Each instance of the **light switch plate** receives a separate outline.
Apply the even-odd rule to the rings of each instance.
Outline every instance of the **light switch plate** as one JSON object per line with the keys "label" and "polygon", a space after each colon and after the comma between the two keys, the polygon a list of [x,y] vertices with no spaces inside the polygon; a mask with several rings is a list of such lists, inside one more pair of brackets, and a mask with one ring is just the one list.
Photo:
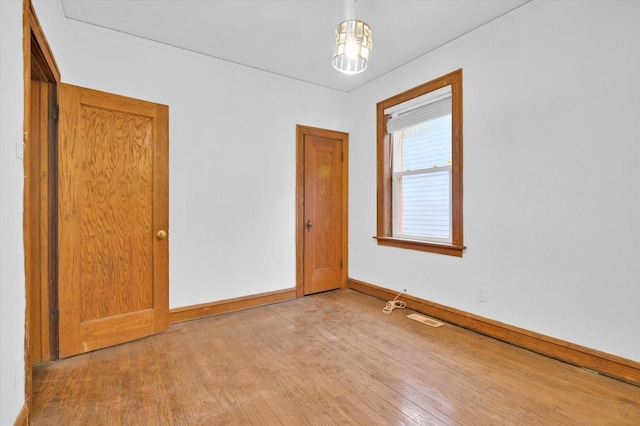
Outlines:
{"label": "light switch plate", "polygon": [[24,141],[20,132],[19,131],[16,135],[16,158],[22,160],[24,157]]}

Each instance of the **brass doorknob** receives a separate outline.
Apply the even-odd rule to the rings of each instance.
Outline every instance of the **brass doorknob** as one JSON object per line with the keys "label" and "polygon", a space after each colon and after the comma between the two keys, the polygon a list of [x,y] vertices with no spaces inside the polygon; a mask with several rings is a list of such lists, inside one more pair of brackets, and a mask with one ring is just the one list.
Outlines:
{"label": "brass doorknob", "polygon": [[167,236],[168,235],[166,231],[162,230],[160,230],[159,232],[158,230],[157,237],[160,241],[161,240],[165,239]]}

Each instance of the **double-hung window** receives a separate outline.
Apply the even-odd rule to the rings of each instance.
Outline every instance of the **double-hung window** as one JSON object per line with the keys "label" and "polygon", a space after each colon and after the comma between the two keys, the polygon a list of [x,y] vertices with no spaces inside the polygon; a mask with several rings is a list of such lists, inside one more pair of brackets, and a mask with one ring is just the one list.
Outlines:
{"label": "double-hung window", "polygon": [[422,105],[400,105],[395,112],[385,111],[387,118],[387,133],[391,136],[392,190],[393,210],[392,237],[447,243],[451,243],[451,181],[452,159],[451,152],[451,94],[450,85],[436,91],[432,96],[424,95],[417,99]]}
{"label": "double-hung window", "polygon": [[460,256],[464,248],[462,240],[462,189],[461,70],[378,103],[378,233],[376,237],[379,244],[395,246]]}

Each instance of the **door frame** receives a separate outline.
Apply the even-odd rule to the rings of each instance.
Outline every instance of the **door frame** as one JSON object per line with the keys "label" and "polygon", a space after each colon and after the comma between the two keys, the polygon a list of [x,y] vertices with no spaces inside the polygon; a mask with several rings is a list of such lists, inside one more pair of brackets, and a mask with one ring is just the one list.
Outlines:
{"label": "door frame", "polygon": [[[24,154],[23,165],[26,178],[25,182],[23,202],[23,238],[24,248],[26,305],[24,329],[25,338],[24,357],[25,379],[25,399],[26,415],[28,419],[32,401],[32,350],[29,337],[32,331],[42,335],[41,344],[42,362],[48,361],[56,356],[57,346],[50,343],[56,338],[54,327],[50,326],[50,312],[55,301],[50,296],[51,292],[55,293],[55,230],[53,226],[56,208],[55,194],[50,189],[55,187],[50,178],[55,179],[55,133],[49,133],[46,152],[43,152],[39,138],[32,138],[30,133],[32,121],[40,118],[31,116],[32,83],[32,67],[38,67],[38,75],[52,85],[52,104],[57,105],[60,72],[35,12],[31,0],[23,0],[23,51],[24,115],[23,134]],[[53,126],[54,117],[48,114],[47,132]],[[44,191],[48,194],[43,197],[38,196]]]}
{"label": "door frame", "polygon": [[342,211],[341,256],[344,262],[341,274],[341,288],[345,288],[347,283],[348,269],[348,171],[349,133],[301,125],[297,124],[296,129],[296,297],[304,297],[304,246],[305,224],[304,209],[305,187],[305,148],[304,143],[305,135],[310,135],[342,140],[342,203],[343,207]]}

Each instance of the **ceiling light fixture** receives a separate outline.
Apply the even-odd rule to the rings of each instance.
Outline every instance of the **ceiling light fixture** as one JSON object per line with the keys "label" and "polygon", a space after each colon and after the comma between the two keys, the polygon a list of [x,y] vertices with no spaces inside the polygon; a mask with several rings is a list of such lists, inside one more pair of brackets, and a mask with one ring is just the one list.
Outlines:
{"label": "ceiling light fixture", "polygon": [[346,74],[357,74],[363,71],[367,68],[370,53],[372,46],[372,33],[370,28],[365,22],[355,19],[355,6],[356,0],[352,0],[352,4],[351,19],[341,22],[338,26],[335,32],[335,44],[332,64],[335,69]]}

